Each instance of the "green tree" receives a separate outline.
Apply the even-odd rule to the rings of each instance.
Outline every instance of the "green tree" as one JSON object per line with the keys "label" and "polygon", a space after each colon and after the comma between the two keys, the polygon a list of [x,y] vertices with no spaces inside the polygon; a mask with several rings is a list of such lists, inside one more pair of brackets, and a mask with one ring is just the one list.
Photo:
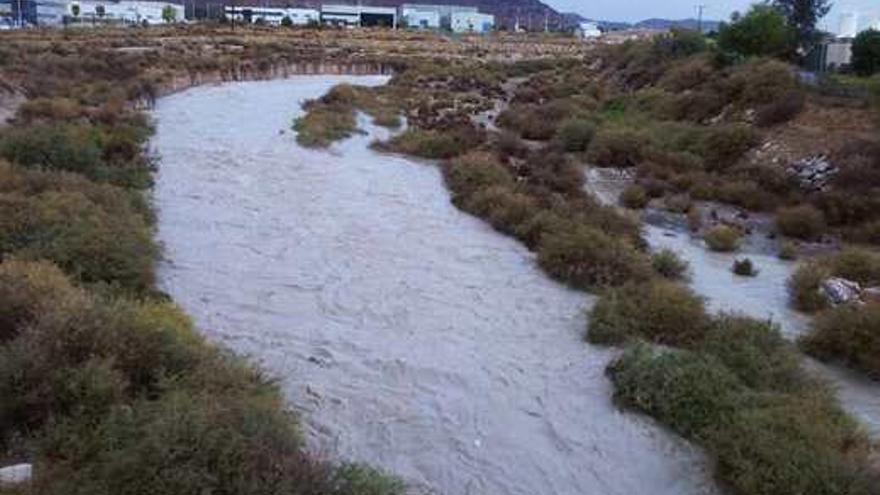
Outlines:
{"label": "green tree", "polygon": [[724,52],[746,56],[769,56],[786,58],[791,55],[795,45],[795,36],[781,12],[771,6],[760,4],[753,6],[745,16],[734,14],[731,18],[731,22],[720,25],[718,37],[718,45]]}
{"label": "green tree", "polygon": [[293,25],[292,19],[288,16],[284,16],[281,21],[281,25],[285,27],[289,27]]}
{"label": "green tree", "polygon": [[828,0],[772,0],[772,6],[779,10],[786,19],[789,27],[795,32],[797,47],[801,55],[806,54],[819,41],[820,33],[816,26],[819,20],[826,16],[832,7],[832,3]]}
{"label": "green tree", "polygon": [[880,72],[880,30],[870,29],[860,33],[855,39],[852,46],[852,68],[858,75],[865,76],[870,76],[876,73]]}
{"label": "green tree", "polygon": [[175,9],[170,5],[166,5],[162,10],[162,18],[166,23],[170,23],[175,22],[177,17],[177,13]]}
{"label": "green tree", "polygon": [[95,7],[95,11],[97,15],[97,16],[102,18],[106,15],[106,10],[104,5],[98,5]]}
{"label": "green tree", "polygon": [[80,13],[80,5],[78,4],[72,4],[70,8],[71,10],[71,14],[75,17],[79,17]]}

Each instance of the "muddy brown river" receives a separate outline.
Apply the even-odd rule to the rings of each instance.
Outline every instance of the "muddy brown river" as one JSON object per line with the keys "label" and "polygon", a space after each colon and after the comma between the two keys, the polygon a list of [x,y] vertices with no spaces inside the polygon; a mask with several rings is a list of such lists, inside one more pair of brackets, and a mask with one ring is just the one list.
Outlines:
{"label": "muddy brown river", "polygon": [[324,151],[299,148],[289,127],[305,99],[320,96],[336,83],[383,84],[385,77],[303,76],[285,80],[237,83],[193,89],[161,99],[154,113],[158,131],[150,146],[162,156],[155,193],[166,260],[160,269],[161,286],[192,315],[204,335],[255,361],[278,378],[293,408],[301,413],[310,448],[333,459],[365,461],[400,475],[416,493],[558,495],[717,494],[701,452],[642,416],[620,412],[611,403],[611,387],[603,372],[613,352],[587,345],[582,340],[590,298],[546,279],[526,249],[452,206],[436,165],[375,153],[367,145],[385,132],[362,122],[366,132]]}

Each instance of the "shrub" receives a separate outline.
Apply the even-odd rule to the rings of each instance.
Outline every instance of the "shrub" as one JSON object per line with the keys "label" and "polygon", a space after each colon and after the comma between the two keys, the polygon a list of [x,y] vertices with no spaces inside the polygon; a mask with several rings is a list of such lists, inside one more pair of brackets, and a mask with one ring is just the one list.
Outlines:
{"label": "shrub", "polygon": [[476,192],[461,204],[464,210],[488,220],[496,230],[509,234],[516,234],[539,210],[535,200],[530,196],[515,192],[505,187],[493,186]]}
{"label": "shrub", "polygon": [[776,219],[776,226],[782,234],[787,236],[805,240],[812,240],[817,238],[823,234],[826,228],[824,216],[822,212],[813,206],[808,204],[795,206],[781,209],[777,212]]}
{"label": "shrub", "polygon": [[802,112],[805,106],[806,100],[805,94],[801,91],[791,91],[781,99],[761,106],[756,109],[755,122],[759,127],[768,127],[787,122],[791,120]]}
{"label": "shrub", "polygon": [[794,260],[797,258],[799,251],[797,244],[790,242],[784,242],[781,246],[778,255],[780,259],[790,261]]}
{"label": "shrub", "polygon": [[581,152],[586,151],[595,134],[595,126],[590,120],[574,118],[564,121],[557,131],[556,138],[560,143],[565,151],[570,152]]}
{"label": "shrub", "polygon": [[864,285],[869,285],[880,283],[880,254],[865,249],[849,247],[844,249],[832,258],[832,270],[835,276],[840,277],[857,282]]}
{"label": "shrub", "polygon": [[800,265],[792,275],[788,282],[788,292],[792,304],[797,310],[808,312],[814,312],[824,308],[828,305],[828,301],[820,291],[820,286],[823,281],[831,276],[831,271],[822,264],[815,262]]}
{"label": "shrub", "polygon": [[646,137],[638,131],[627,128],[610,128],[606,126],[599,130],[591,142],[587,152],[588,161],[599,166],[618,167],[624,168],[637,166],[642,161],[644,152],[648,144]]}
{"label": "shrub", "polygon": [[453,195],[453,202],[460,206],[470,196],[480,190],[495,186],[512,188],[515,182],[511,174],[491,154],[483,152],[471,152],[448,163],[443,169],[446,183]]}
{"label": "shrub", "polygon": [[722,225],[713,228],[704,235],[704,240],[709,248],[714,251],[723,252],[730,252],[738,250],[742,235],[737,229]]}
{"label": "shrub", "polygon": [[410,128],[393,138],[387,143],[383,143],[378,147],[391,151],[429,159],[449,159],[465,153],[479,146],[485,140],[485,133],[467,126],[441,130],[427,130],[415,128]]}
{"label": "shrub", "polygon": [[714,319],[704,340],[699,343],[698,350],[713,355],[738,377],[744,384],[753,389],[761,391],[792,392],[815,390],[816,384],[801,371],[801,359],[794,346],[783,337],[778,326],[769,321],[764,321],[736,315],[723,314]]}
{"label": "shrub", "polygon": [[644,188],[638,185],[631,185],[622,192],[620,199],[621,204],[627,208],[636,209],[642,209],[649,203],[650,199]]}
{"label": "shrub", "polygon": [[0,137],[0,156],[10,161],[26,166],[38,166],[50,169],[77,172],[94,177],[104,165],[101,160],[101,151],[94,136],[87,128],[73,125],[48,124],[41,124],[24,127],[14,127],[4,131]]}
{"label": "shrub", "polygon": [[543,237],[538,252],[538,262],[550,275],[576,288],[587,289],[604,286],[620,285],[628,281],[645,280],[650,277],[651,268],[645,256],[638,252],[628,243],[618,238],[612,237],[592,227],[579,225],[572,230],[549,233]]}
{"label": "shrub", "polygon": [[768,5],[753,5],[745,16],[734,15],[730,23],[721,25],[718,37],[718,46],[724,51],[737,54],[745,57],[760,56],[785,57],[794,51],[795,45],[795,37],[794,33],[787,23],[786,19],[776,7]]}
{"label": "shrub", "polygon": [[297,133],[297,141],[300,145],[308,147],[326,147],[335,142],[352,136],[357,129],[356,115],[353,109],[330,105],[310,108],[307,113],[294,121],[293,128]]}
{"label": "shrub", "polygon": [[745,389],[737,377],[712,356],[703,354],[679,351],[655,352],[643,344],[629,349],[617,360],[610,365],[608,371],[615,388],[614,397],[617,404],[647,413],[680,434],[690,438],[703,439],[714,426],[726,424],[740,406],[740,396]]}
{"label": "shrub", "polygon": [[15,195],[0,195],[0,253],[28,259],[47,259],[56,263],[67,272],[86,282],[104,282],[142,291],[152,288],[154,277],[153,269],[159,250],[152,238],[152,231],[141,215],[134,212],[121,195],[109,204],[100,204],[79,192],[48,191],[26,197]]}
{"label": "shrub", "polygon": [[664,249],[656,253],[652,257],[652,265],[655,271],[664,278],[671,280],[681,280],[687,278],[689,267],[688,262],[680,257],[676,252],[668,249]]}
{"label": "shrub", "polygon": [[851,62],[852,68],[859,76],[870,76],[876,73],[880,72],[880,30],[874,29],[869,29],[859,33],[853,41],[852,48],[852,58]]}
{"label": "shrub", "polygon": [[758,272],[750,258],[744,258],[735,260],[732,269],[733,273],[740,276],[751,277],[757,276]]}
{"label": "shrub", "polygon": [[712,432],[708,441],[718,458],[717,471],[720,479],[727,481],[737,493],[760,495],[790,495],[810,493],[849,495],[868,495],[873,491],[865,475],[867,469],[865,460],[866,440],[853,421],[832,405],[829,399],[787,398],[772,402],[762,407],[740,408],[730,419],[728,423]]}
{"label": "shrub", "polygon": [[752,127],[742,124],[727,124],[710,127],[701,144],[700,154],[710,170],[723,170],[735,164],[746,152],[757,144],[759,140],[759,135]]}
{"label": "shrub", "polygon": [[689,345],[701,339],[709,323],[703,300],[686,287],[671,282],[660,281],[646,284],[629,284],[616,289],[609,289],[603,293],[590,314],[587,337],[590,342],[600,344],[618,344],[634,338],[641,338],[652,342],[670,345]]}
{"label": "shrub", "polygon": [[880,303],[869,303],[862,306],[844,305],[819,314],[813,321],[811,331],[799,341],[803,348],[810,354],[822,360],[833,360],[862,371],[880,381]]}

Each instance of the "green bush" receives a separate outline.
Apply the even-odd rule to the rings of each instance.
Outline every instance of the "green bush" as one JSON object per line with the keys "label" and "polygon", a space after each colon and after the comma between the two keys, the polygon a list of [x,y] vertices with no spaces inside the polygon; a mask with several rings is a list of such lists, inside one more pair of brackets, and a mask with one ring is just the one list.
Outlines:
{"label": "green bush", "polygon": [[609,289],[604,292],[590,313],[587,336],[588,341],[598,344],[617,344],[637,338],[668,345],[690,345],[702,338],[709,324],[709,318],[706,312],[703,300],[686,287],[672,282],[660,281],[644,284],[630,284],[614,289]]}
{"label": "green bush", "polygon": [[710,170],[724,170],[735,164],[746,152],[759,143],[759,134],[750,126],[742,124],[725,124],[709,128],[700,145],[700,154]]}
{"label": "green bush", "polygon": [[590,144],[596,131],[595,126],[590,120],[575,118],[564,121],[557,131],[556,138],[560,143],[565,151],[570,152],[581,152],[586,151]]}
{"label": "green bush", "polygon": [[593,164],[601,166],[626,168],[636,166],[641,163],[648,145],[648,140],[641,132],[627,128],[612,128],[607,126],[599,129],[592,141],[587,151],[587,158]]}
{"label": "green bush", "polygon": [[835,276],[858,282],[863,285],[869,285],[880,284],[880,254],[866,249],[851,247],[847,247],[831,258],[831,269]]}
{"label": "green bush", "polygon": [[516,192],[504,187],[495,186],[479,190],[461,204],[464,210],[488,220],[496,230],[508,234],[515,234],[538,213],[539,208],[535,200],[530,196]]}
{"label": "green bush", "polygon": [[538,252],[538,262],[551,276],[574,287],[584,289],[620,285],[629,281],[647,280],[650,276],[651,268],[646,256],[636,250],[628,243],[618,238],[612,237],[595,228],[584,225],[579,225],[572,230],[550,233],[543,237]]}
{"label": "green bush", "polygon": [[453,202],[461,206],[465,200],[478,191],[494,186],[512,188],[515,183],[514,178],[492,154],[483,152],[471,152],[452,161],[445,165],[443,169],[446,183],[453,196]]}
{"label": "green bush", "polygon": [[801,370],[801,358],[792,344],[783,337],[778,326],[770,321],[763,321],[737,315],[723,314],[714,319],[705,337],[697,346],[700,351],[714,356],[738,377],[746,386],[759,391],[796,392],[811,390],[815,384]]}
{"label": "green bush", "polygon": [[880,72],[880,30],[874,29],[870,29],[860,32],[853,41],[852,48],[852,56],[851,65],[853,70],[859,75],[864,77],[869,76]]}
{"label": "green bush", "polygon": [[810,354],[823,360],[842,362],[846,365],[864,372],[876,379],[880,380],[880,303],[869,303],[862,306],[847,305],[838,307],[819,314],[813,321],[811,331],[799,341],[803,348]]}
{"label": "green bush", "polygon": [[719,29],[718,40],[718,46],[723,51],[736,54],[744,57],[759,56],[786,57],[794,51],[796,42],[794,33],[787,23],[786,19],[775,6],[759,4],[752,6],[745,16],[734,15],[729,23],[723,23]]}
{"label": "green bush", "polygon": [[809,204],[795,206],[781,209],[776,213],[776,225],[778,229],[782,234],[787,236],[805,240],[812,240],[816,239],[824,233],[826,229],[824,214],[820,210]]}
{"label": "green bush", "polygon": [[134,211],[121,194],[107,204],[101,204],[80,192],[47,191],[37,194],[25,196],[14,194],[0,194],[0,253],[28,259],[48,259],[62,267],[65,271],[86,282],[104,282],[142,291],[152,288],[154,281],[154,265],[160,251],[152,238],[152,230],[141,215]]}
{"label": "green bush", "polygon": [[832,275],[832,271],[822,264],[815,262],[803,264],[797,268],[788,281],[788,289],[789,297],[793,307],[801,311],[808,312],[814,312],[827,307],[828,302],[820,290],[821,283]]}
{"label": "green bush", "polygon": [[750,258],[744,258],[735,260],[732,269],[733,273],[740,276],[748,277],[752,277],[757,276],[758,272]]}
{"label": "green bush", "polygon": [[631,185],[623,191],[620,197],[620,201],[623,206],[633,209],[642,209],[649,203],[650,199],[647,193],[643,187],[638,185]]}
{"label": "green bush", "polygon": [[615,388],[614,397],[616,402],[624,407],[635,409],[650,415],[680,434],[690,438],[704,439],[715,425],[725,425],[741,406],[741,396],[745,389],[737,377],[712,356],[684,351],[652,351],[647,345],[638,345],[629,349],[609,367],[608,371]]}
{"label": "green bush", "polygon": [[294,121],[293,128],[297,133],[297,141],[300,145],[308,147],[326,147],[337,141],[350,137],[354,134],[357,128],[356,115],[353,109],[334,106],[318,106],[308,109],[307,113]]}
{"label": "green bush", "polygon": [[728,252],[736,251],[739,247],[742,235],[737,229],[722,225],[713,228],[704,235],[704,240],[711,251]]}
{"label": "green bush", "polygon": [[387,143],[381,143],[378,148],[386,150],[429,159],[447,159],[459,156],[479,146],[485,139],[485,133],[469,127],[469,126],[440,130],[427,130],[416,128],[410,128],[401,134],[394,137]]}
{"label": "green bush", "polygon": [[867,467],[864,459],[868,444],[855,423],[830,403],[829,399],[785,398],[761,407],[740,408],[727,423],[710,433],[708,442],[712,451],[717,452],[717,471],[719,478],[728,482],[736,493],[755,495],[793,495],[811,493],[846,495],[867,495],[875,492],[866,475]]}
{"label": "green bush", "polygon": [[688,277],[689,263],[683,259],[675,252],[666,248],[656,253],[652,257],[652,264],[654,271],[664,278],[671,280],[682,280]]}

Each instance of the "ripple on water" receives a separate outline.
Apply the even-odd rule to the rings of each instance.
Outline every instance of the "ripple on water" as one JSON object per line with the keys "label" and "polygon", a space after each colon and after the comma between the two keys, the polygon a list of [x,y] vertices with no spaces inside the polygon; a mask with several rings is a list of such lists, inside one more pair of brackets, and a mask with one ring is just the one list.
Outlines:
{"label": "ripple on water", "polygon": [[169,260],[159,272],[163,287],[194,317],[199,327],[209,336],[254,359],[279,378],[292,405],[302,412],[311,447],[334,456],[377,464],[403,476],[408,482],[444,494],[690,494],[717,493],[700,452],[643,417],[619,412],[610,401],[611,388],[603,372],[612,352],[582,343],[588,297],[552,283],[536,269],[532,253],[451,206],[437,167],[376,153],[367,148],[372,136],[356,136],[327,152],[301,149],[288,129],[303,100],[321,95],[336,83],[382,84],[383,77],[300,77],[283,81],[240,83],[194,89],[162,99],[156,108],[157,132],[152,144],[163,156],[154,196],[159,209],[159,235]]}

